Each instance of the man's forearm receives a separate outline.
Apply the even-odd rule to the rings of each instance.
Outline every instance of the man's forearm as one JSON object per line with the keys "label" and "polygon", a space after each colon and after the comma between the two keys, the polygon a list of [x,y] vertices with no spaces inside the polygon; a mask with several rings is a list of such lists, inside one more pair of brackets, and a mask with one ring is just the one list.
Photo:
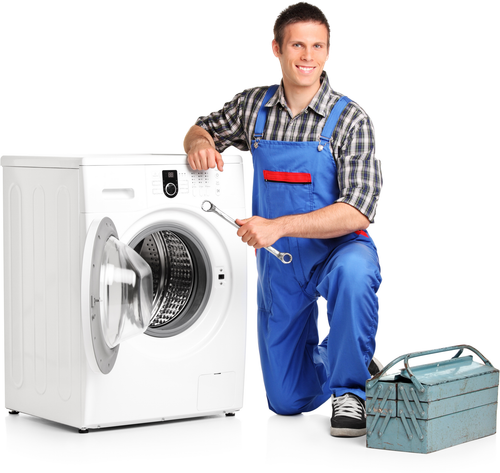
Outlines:
{"label": "man's forearm", "polygon": [[208,142],[215,149],[215,144],[212,137],[206,130],[199,126],[193,125],[188,131],[185,137],[184,142],[184,148],[185,152],[189,154],[192,147],[198,143],[203,142]]}
{"label": "man's forearm", "polygon": [[367,217],[349,204],[341,203],[336,203],[306,214],[291,215],[282,217],[276,219],[276,223],[282,226],[283,236],[306,238],[333,238],[342,236],[355,231],[364,230],[368,227],[370,223]]}
{"label": "man's forearm", "polygon": [[366,229],[369,225],[369,220],[355,208],[346,203],[334,203],[334,204],[306,214],[289,215],[273,219],[266,219],[258,217],[235,221],[241,226],[237,233],[245,243],[256,248],[260,248],[272,245],[279,239],[283,237],[313,238],[322,239],[339,237],[357,231]]}

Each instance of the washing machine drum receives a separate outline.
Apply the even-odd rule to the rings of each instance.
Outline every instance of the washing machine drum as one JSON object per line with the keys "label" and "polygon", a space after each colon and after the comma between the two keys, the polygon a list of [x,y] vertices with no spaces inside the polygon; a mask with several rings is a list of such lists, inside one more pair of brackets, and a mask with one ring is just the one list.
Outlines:
{"label": "washing machine drum", "polygon": [[134,247],[135,251],[148,263],[151,268],[153,277],[153,297],[151,321],[146,333],[153,336],[163,337],[175,335],[192,325],[200,315],[207,300],[209,283],[208,260],[206,253],[193,236],[184,232],[168,230],[159,230],[145,235]]}

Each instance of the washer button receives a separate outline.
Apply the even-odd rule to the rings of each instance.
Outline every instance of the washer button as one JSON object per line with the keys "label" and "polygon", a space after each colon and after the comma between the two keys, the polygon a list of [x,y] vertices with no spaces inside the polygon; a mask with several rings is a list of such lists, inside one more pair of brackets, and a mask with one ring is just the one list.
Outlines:
{"label": "washer button", "polygon": [[177,189],[174,183],[168,183],[165,188],[165,191],[168,196],[173,196],[176,194],[177,190]]}

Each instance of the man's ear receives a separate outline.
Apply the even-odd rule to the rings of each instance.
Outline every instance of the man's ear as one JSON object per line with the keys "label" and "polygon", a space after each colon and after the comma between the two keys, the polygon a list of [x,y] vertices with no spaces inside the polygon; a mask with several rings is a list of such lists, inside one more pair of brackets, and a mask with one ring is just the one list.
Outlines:
{"label": "man's ear", "polygon": [[280,47],[278,43],[273,38],[272,42],[272,46],[273,54],[277,57],[279,57],[281,54]]}

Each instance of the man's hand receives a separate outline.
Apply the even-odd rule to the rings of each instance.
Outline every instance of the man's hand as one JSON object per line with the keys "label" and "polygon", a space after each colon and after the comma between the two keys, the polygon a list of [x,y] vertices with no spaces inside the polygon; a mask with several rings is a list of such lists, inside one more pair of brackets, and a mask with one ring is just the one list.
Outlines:
{"label": "man's hand", "polygon": [[218,171],[223,171],[224,162],[222,157],[215,147],[214,141],[208,132],[202,128],[194,125],[188,132],[184,141],[184,147],[187,154],[188,163],[193,170],[206,170],[217,167]]}
{"label": "man's hand", "polygon": [[223,171],[223,160],[220,154],[205,140],[200,140],[193,144],[188,153],[188,163],[193,170],[206,170],[217,167],[219,171]]}
{"label": "man's hand", "polygon": [[282,226],[275,220],[266,219],[256,216],[246,219],[237,219],[236,223],[241,226],[237,233],[245,243],[257,249],[273,245],[282,236],[281,234]]}

